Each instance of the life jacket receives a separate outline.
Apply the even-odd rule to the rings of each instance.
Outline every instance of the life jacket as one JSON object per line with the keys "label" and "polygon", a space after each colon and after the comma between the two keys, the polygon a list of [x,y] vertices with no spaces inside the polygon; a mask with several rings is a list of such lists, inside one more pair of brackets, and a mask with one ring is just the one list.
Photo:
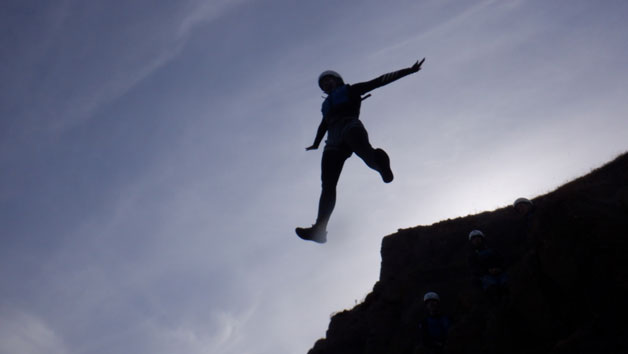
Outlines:
{"label": "life jacket", "polygon": [[443,341],[446,339],[450,324],[449,320],[446,316],[442,316],[434,317],[429,316],[424,319],[423,324],[426,328],[429,335],[434,341]]}
{"label": "life jacket", "polygon": [[482,270],[486,271],[490,268],[496,267],[503,268],[503,260],[500,254],[495,250],[491,248],[486,248],[481,250],[476,251],[478,256],[478,261],[480,265],[485,269]]}
{"label": "life jacket", "polygon": [[350,118],[358,118],[359,116],[361,104],[361,99],[359,95],[356,95],[351,92],[351,86],[347,84],[338,87],[327,96],[322,105],[321,111],[328,125],[332,125],[338,121]]}

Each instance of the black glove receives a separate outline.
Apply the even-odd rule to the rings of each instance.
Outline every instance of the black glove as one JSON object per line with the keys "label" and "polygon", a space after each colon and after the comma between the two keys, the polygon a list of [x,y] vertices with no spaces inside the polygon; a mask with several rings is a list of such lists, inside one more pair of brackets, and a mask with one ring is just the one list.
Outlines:
{"label": "black glove", "polygon": [[425,58],[424,58],[419,62],[418,60],[415,64],[414,63],[410,69],[413,71],[411,72],[418,72],[420,70],[422,65],[425,60]]}

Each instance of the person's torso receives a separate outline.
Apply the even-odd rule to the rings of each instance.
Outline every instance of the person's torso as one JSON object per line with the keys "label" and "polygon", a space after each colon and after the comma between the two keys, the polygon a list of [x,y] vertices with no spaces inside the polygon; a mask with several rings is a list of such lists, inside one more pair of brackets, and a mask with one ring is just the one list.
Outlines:
{"label": "person's torso", "polygon": [[502,262],[501,257],[497,251],[491,248],[486,248],[477,252],[478,256],[478,260],[481,265],[487,270],[493,267],[502,267]]}
{"label": "person's torso", "polygon": [[361,104],[361,97],[353,93],[349,84],[337,88],[332,92],[328,96],[323,102],[321,111],[328,125],[331,125],[342,120],[355,118],[356,119],[359,117]]}
{"label": "person's torso", "polygon": [[435,317],[429,316],[425,319],[425,325],[430,336],[432,338],[435,340],[443,340],[447,337],[447,333],[449,329],[449,319],[445,316],[436,316]]}

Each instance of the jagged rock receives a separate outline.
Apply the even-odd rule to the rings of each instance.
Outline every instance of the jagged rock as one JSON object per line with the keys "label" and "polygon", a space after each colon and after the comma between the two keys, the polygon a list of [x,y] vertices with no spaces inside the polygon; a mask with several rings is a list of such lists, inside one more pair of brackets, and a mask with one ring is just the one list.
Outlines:
{"label": "jagged rock", "polygon": [[[625,305],[628,294],[628,154],[624,154],[609,164],[534,200],[535,211],[527,217],[519,216],[512,207],[399,231],[383,239],[381,251],[382,261],[380,279],[362,304],[333,316],[325,339],[319,340],[308,354],[424,353],[418,346],[418,324],[423,314],[422,295],[428,291],[436,291],[441,295],[443,311],[454,319],[444,353],[628,353],[628,329]],[[497,302],[491,302],[481,290],[473,286],[467,262],[468,244],[467,234],[473,229],[483,230],[490,245],[504,254],[509,264],[509,296]]]}

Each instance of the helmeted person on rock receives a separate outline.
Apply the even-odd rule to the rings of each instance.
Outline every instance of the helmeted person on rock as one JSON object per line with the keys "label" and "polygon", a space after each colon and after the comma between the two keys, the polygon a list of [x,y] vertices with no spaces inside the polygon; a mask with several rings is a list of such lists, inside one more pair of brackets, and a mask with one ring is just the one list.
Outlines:
{"label": "helmeted person on rock", "polygon": [[520,197],[514,201],[513,208],[519,219],[519,223],[515,226],[516,228],[514,233],[516,242],[517,241],[526,243],[526,249],[532,249],[533,254],[538,245],[538,232],[537,234],[539,220],[536,215],[536,207],[530,199],[524,197]]}
{"label": "helmeted person on rock", "polygon": [[505,271],[505,263],[501,254],[496,250],[487,246],[484,233],[479,230],[472,230],[468,235],[472,250],[468,260],[475,283],[481,285],[482,289],[491,297],[498,299],[507,293],[507,287],[508,277]]}
{"label": "helmeted person on rock", "polygon": [[436,353],[442,353],[451,323],[449,318],[441,313],[440,306],[440,298],[438,294],[434,292],[429,292],[424,295],[423,299],[427,312],[427,316],[420,322],[419,326],[421,337],[421,343],[424,349],[422,352]]}
{"label": "helmeted person on rock", "polygon": [[319,76],[318,85],[328,95],[322,105],[322,120],[317,130],[316,136],[313,144],[305,150],[316,150],[326,133],[327,139],[322,157],[321,168],[322,190],[319,202],[318,215],[315,224],[308,228],[296,228],[296,233],[300,238],[321,243],[326,242],[326,230],[328,222],[334,208],[336,199],[336,186],[345,161],[355,152],[369,167],[379,172],[384,182],[389,184],[393,179],[389,158],[385,151],[379,148],[375,149],[370,144],[367,131],[359,118],[362,96],[375,89],[388,84],[400,78],[419,71],[424,59],[408,68],[386,74],[372,80],[355,84],[346,84],[340,75],[334,71],[325,71]]}
{"label": "helmeted person on rock", "polygon": [[518,214],[525,217],[532,213],[534,210],[534,204],[528,199],[524,197],[519,197],[521,198],[516,199],[513,205],[514,208]]}

